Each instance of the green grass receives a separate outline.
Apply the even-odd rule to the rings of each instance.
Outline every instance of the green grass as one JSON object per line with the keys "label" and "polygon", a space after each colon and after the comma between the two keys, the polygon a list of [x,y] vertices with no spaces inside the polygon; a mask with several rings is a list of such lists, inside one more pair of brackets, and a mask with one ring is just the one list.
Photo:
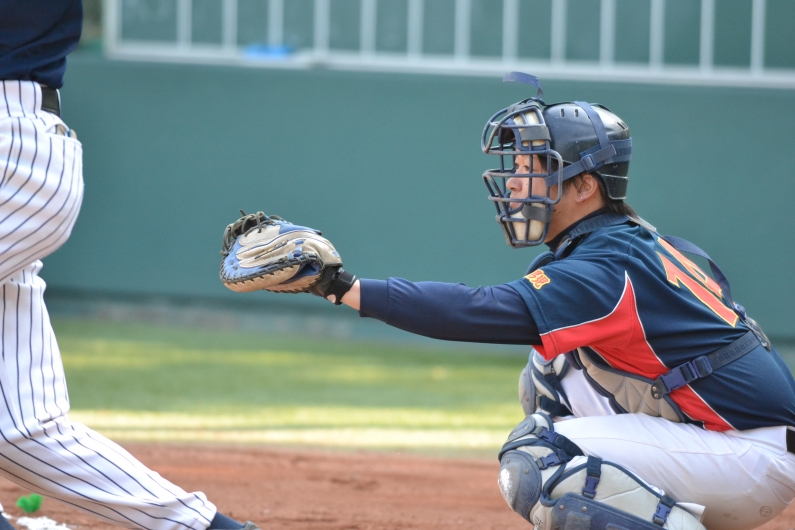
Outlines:
{"label": "green grass", "polygon": [[301,338],[146,325],[64,320],[53,322],[63,356],[69,387],[73,421],[81,421],[115,439],[140,440],[263,443],[344,448],[396,449],[439,454],[494,453],[523,414],[516,398],[517,378],[526,361],[522,356],[507,353],[329,339]]}

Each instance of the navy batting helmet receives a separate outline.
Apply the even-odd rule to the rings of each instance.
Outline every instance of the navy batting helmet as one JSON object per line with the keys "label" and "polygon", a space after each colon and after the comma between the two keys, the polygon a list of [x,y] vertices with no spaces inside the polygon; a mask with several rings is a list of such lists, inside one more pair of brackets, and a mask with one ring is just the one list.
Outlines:
{"label": "navy batting helmet", "polygon": [[[561,192],[553,200],[550,196],[550,188],[558,184],[560,190],[563,182],[582,173],[588,173],[600,180],[608,200],[622,200],[626,197],[629,163],[631,156],[631,140],[628,127],[619,117],[601,105],[582,102],[566,102],[547,105],[541,98],[543,92],[537,77],[517,72],[511,72],[505,76],[504,81],[517,81],[533,85],[538,89],[536,96],[516,103],[492,116],[484,128],[481,142],[482,152],[500,156],[500,168],[485,171],[483,177],[497,211],[496,219],[501,224],[508,244],[513,247],[536,246],[545,240],[551,219],[553,205],[560,201]],[[506,183],[512,178],[528,179],[528,189],[532,189],[532,179],[544,179],[546,192],[544,196],[528,194],[526,198],[512,197]],[[530,171],[522,174],[516,170],[515,157],[521,155],[537,155],[539,163],[531,156]]]}

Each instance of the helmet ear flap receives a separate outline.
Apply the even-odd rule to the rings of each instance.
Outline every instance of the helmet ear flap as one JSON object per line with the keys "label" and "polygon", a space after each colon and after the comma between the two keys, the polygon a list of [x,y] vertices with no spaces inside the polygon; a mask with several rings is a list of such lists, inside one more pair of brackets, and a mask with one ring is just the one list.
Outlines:
{"label": "helmet ear flap", "polygon": [[612,200],[625,200],[628,186],[628,177],[624,176],[618,176],[602,174],[599,174],[603,182],[607,197]]}

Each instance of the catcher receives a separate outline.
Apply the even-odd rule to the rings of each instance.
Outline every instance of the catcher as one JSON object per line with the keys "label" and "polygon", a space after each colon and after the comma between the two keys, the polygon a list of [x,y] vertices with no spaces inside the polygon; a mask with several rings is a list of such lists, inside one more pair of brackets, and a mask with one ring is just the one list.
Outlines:
{"label": "catcher", "polygon": [[[247,215],[226,229],[220,278],[233,291],[264,289],[280,292],[310,292],[406,331],[445,340],[532,345],[530,359],[519,380],[519,398],[527,418],[512,431],[500,452],[499,488],[509,506],[538,529],[700,529],[743,530],[758,527],[780,513],[795,498],[795,380],[758,325],[733,301],[726,277],[700,248],[682,239],[659,234],[625,202],[632,146],[628,125],[606,107],[582,101],[546,104],[537,78],[513,72],[504,79],[536,86],[536,95],[501,110],[489,119],[482,134],[482,150],[499,158],[499,166],[483,175],[508,245],[516,248],[545,244],[551,249],[536,258],[522,278],[504,285],[470,288],[460,284],[359,279],[343,269],[339,254],[320,233],[262,213]],[[712,275],[707,275],[683,253],[699,255],[710,263]]]}

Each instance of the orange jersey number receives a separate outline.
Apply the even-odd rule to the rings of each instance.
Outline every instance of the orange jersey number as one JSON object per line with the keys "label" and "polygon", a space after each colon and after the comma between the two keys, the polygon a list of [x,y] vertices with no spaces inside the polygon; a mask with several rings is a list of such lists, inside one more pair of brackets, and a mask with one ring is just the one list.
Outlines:
{"label": "orange jersey number", "polygon": [[667,258],[658,252],[660,259],[665,270],[668,282],[680,288],[683,283],[697,298],[717,315],[733,327],[737,325],[738,315],[721,301],[722,291],[716,281],[707,275],[694,263],[685,257],[661,238],[657,240],[660,245],[673,255],[698,281],[694,280]]}

